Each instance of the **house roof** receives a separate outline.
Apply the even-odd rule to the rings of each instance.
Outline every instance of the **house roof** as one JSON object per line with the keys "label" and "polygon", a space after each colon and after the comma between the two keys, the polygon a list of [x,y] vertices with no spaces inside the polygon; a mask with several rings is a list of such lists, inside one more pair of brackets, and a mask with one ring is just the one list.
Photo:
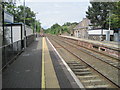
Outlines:
{"label": "house roof", "polygon": [[87,18],[83,18],[83,19],[74,29],[73,27],[74,30],[79,29],[87,28],[89,26],[90,22],[91,21]]}

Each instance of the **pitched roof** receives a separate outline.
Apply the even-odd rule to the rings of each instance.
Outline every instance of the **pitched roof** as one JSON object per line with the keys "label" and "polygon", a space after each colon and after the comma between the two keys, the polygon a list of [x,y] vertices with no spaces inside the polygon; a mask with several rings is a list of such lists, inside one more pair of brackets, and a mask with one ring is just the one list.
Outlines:
{"label": "pitched roof", "polygon": [[91,21],[87,18],[83,18],[83,19],[74,29],[73,27],[74,30],[77,29],[87,28],[89,26],[90,22]]}

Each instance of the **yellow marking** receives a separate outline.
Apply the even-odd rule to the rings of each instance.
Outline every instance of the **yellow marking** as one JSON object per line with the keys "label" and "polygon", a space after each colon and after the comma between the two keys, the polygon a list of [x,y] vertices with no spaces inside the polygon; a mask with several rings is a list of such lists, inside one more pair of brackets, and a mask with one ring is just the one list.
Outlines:
{"label": "yellow marking", "polygon": [[42,43],[42,75],[41,88],[45,89],[45,66],[44,63],[45,65],[44,60],[44,50],[45,46],[44,48],[45,40],[45,38],[43,36]]}
{"label": "yellow marking", "polygon": [[43,37],[42,40],[42,71],[41,86],[42,90],[45,90],[45,88],[60,88],[59,83],[57,79],[57,77],[52,63],[49,51],[47,45],[47,43],[45,37]]}
{"label": "yellow marking", "polygon": [[54,68],[50,54],[46,40],[46,38],[43,40],[45,40],[44,45],[44,53],[45,57],[44,55],[45,65],[45,78],[46,84],[45,82],[46,88],[60,88],[58,79],[57,78]]}

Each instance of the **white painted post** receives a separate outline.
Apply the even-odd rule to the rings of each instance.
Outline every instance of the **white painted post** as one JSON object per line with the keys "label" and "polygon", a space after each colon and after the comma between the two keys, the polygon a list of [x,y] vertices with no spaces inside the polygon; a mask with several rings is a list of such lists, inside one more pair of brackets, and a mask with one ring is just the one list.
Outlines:
{"label": "white painted post", "polygon": [[119,41],[119,37],[118,33],[114,33],[114,41]]}
{"label": "white painted post", "polygon": [[110,31],[106,31],[106,41],[110,41]]}
{"label": "white painted post", "polygon": [[109,31],[107,31],[106,36],[106,41],[110,41],[110,25],[111,27],[110,18],[110,9],[109,11]]}

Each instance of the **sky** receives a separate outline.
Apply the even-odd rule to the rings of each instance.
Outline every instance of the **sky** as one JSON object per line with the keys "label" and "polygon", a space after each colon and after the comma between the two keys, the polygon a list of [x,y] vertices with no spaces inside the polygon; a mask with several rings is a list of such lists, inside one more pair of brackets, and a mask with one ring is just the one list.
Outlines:
{"label": "sky", "polygon": [[67,22],[79,22],[84,18],[86,17],[86,13],[84,12],[86,12],[89,5],[90,5],[89,0],[26,0],[26,6],[30,7],[32,11],[34,11],[36,14],[37,21],[38,19],[41,23],[41,26],[45,29],[50,28],[53,24],[57,23],[61,25],[62,25]]}

